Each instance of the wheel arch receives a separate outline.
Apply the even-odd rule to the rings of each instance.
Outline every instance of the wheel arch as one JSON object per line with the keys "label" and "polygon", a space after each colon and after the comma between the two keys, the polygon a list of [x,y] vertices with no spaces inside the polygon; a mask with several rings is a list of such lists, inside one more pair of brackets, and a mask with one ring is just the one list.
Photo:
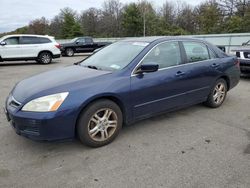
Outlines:
{"label": "wheel arch", "polygon": [[75,47],[67,46],[69,47],[65,47],[65,51],[70,48],[71,49],[75,52],[73,53],[76,53],[76,51]]}
{"label": "wheel arch", "polygon": [[44,52],[46,52],[50,53],[52,58],[53,58],[53,53],[51,51],[47,50],[43,50],[39,52],[37,56],[38,59],[39,57],[39,55]]}
{"label": "wheel arch", "polygon": [[77,124],[80,117],[80,116],[88,106],[95,102],[99,100],[104,100],[106,99],[111,101],[118,105],[118,106],[120,109],[122,113],[123,117],[123,123],[126,123],[127,122],[126,118],[127,118],[125,105],[124,104],[120,98],[114,95],[106,95],[102,96],[97,96],[90,99],[83,104],[77,115],[74,128],[75,129],[74,131],[76,136],[77,126]]}
{"label": "wheel arch", "polygon": [[230,88],[230,80],[228,76],[224,75],[218,78],[219,79],[224,79],[226,81],[227,85],[227,90],[231,89]]}

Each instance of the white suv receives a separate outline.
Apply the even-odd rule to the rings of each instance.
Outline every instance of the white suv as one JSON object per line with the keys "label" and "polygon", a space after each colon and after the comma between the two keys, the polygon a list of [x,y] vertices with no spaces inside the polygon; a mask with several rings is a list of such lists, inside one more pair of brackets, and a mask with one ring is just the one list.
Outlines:
{"label": "white suv", "polygon": [[40,63],[47,64],[51,63],[53,57],[54,58],[59,58],[61,53],[60,50],[60,45],[55,41],[54,37],[38,35],[8,35],[1,38],[0,39],[0,61],[28,60],[35,60]]}

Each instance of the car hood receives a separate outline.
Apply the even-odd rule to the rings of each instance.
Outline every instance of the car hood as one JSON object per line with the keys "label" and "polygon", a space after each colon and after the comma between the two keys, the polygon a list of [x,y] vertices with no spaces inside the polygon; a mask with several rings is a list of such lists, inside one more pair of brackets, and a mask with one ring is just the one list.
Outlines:
{"label": "car hood", "polygon": [[84,80],[93,79],[103,75],[111,73],[112,72],[106,71],[101,71],[87,68],[77,65],[73,65],[75,66],[70,66],[53,70],[39,74],[23,80],[18,83],[15,87],[12,92],[13,97],[18,101],[22,103],[26,100],[34,96],[37,97],[46,95],[51,94],[58,92],[64,92],[67,87],[67,91],[69,91],[80,81],[82,84]]}

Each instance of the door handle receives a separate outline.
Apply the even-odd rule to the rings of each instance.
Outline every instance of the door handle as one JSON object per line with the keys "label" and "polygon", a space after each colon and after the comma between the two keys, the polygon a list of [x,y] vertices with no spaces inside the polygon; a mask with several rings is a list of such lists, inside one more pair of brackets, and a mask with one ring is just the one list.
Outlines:
{"label": "door handle", "polygon": [[212,68],[216,68],[220,66],[219,64],[215,63],[214,62],[211,66]]}
{"label": "door handle", "polygon": [[178,76],[182,76],[185,75],[185,72],[179,71],[176,73],[177,78]]}

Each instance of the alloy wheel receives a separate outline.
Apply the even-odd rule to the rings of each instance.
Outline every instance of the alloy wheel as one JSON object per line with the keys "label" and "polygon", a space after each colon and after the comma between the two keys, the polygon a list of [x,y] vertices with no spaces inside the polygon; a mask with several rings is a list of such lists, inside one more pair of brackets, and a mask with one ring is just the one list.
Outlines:
{"label": "alloy wheel", "polygon": [[226,88],[224,84],[224,83],[219,82],[215,87],[213,94],[213,99],[216,104],[218,104],[222,103],[225,97],[226,93]]}
{"label": "alloy wheel", "polygon": [[45,64],[46,64],[50,63],[51,59],[50,55],[49,54],[45,54],[41,57],[41,61]]}
{"label": "alloy wheel", "polygon": [[108,108],[103,108],[105,109],[101,109],[94,113],[94,114],[89,121],[88,126],[88,133],[91,138],[95,141],[105,141],[111,137],[114,134],[118,124],[118,119],[117,115],[113,110]]}
{"label": "alloy wheel", "polygon": [[70,48],[66,50],[67,57],[68,56],[73,56],[74,55],[74,51]]}

